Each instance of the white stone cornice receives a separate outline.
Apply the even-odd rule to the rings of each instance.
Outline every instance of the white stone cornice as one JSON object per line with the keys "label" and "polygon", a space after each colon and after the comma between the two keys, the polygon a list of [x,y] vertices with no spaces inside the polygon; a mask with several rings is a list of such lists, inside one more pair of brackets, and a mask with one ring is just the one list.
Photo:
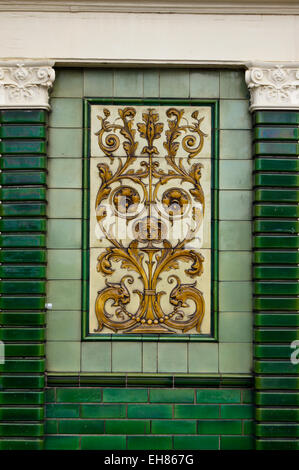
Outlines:
{"label": "white stone cornice", "polygon": [[50,110],[49,99],[49,90],[52,86],[55,78],[55,73],[53,68],[54,62],[50,61],[38,61],[24,59],[14,60],[0,61],[0,108],[27,109],[39,108]]}
{"label": "white stone cornice", "polygon": [[260,63],[258,64],[248,64],[248,69],[245,74],[245,79],[250,92],[251,101],[250,108],[251,111],[260,110],[274,109],[295,110],[299,110],[299,64],[284,64]]}

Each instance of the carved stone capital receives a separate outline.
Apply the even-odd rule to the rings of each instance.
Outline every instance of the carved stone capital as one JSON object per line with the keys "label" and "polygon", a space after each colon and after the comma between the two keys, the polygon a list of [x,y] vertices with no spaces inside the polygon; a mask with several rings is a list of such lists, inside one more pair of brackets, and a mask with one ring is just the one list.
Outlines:
{"label": "carved stone capital", "polygon": [[282,65],[278,64],[267,63],[258,65],[250,64],[245,74],[245,79],[250,92],[251,100],[250,111],[270,109],[299,109],[299,64],[288,64]]}
{"label": "carved stone capital", "polygon": [[49,90],[52,86],[55,78],[55,73],[53,68],[54,62],[46,61],[32,61],[19,59],[12,61],[0,61],[0,108],[25,109],[31,109],[36,108],[50,110],[49,99]]}

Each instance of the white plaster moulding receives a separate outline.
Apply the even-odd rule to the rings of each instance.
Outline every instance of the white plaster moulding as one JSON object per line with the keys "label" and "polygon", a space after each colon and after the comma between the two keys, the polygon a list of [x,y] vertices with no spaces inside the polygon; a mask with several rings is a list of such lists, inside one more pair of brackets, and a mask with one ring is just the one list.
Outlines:
{"label": "white plaster moulding", "polygon": [[137,13],[171,13],[216,14],[226,14],[230,15],[249,14],[258,15],[262,14],[271,15],[299,15],[299,6],[297,0],[281,1],[272,1],[242,0],[230,1],[220,0],[216,1],[186,0],[173,0],[169,1],[149,0],[116,0],[112,1],[106,0],[95,0],[91,1],[79,0],[68,1],[56,0],[45,0],[41,1],[23,0],[22,2],[17,0],[11,0],[9,1],[0,1],[0,11],[35,12],[67,12],[71,13],[82,12],[114,12]]}
{"label": "white plaster moulding", "polygon": [[255,62],[248,62],[245,74],[245,80],[250,92],[250,111],[263,110],[271,110],[275,109],[282,110],[299,110],[299,63],[291,63]]}
{"label": "white plaster moulding", "polygon": [[0,60],[0,109],[50,109],[49,100],[49,90],[52,86],[55,78],[55,72],[53,68],[54,61],[48,60],[37,60],[15,59],[13,60]]}

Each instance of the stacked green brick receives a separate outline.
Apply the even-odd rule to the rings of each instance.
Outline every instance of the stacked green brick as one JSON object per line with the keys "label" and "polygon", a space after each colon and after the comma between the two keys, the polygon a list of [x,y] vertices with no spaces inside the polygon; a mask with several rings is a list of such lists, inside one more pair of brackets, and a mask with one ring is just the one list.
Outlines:
{"label": "stacked green brick", "polygon": [[299,227],[298,216],[299,182],[298,137],[299,111],[258,111],[254,116],[255,191],[254,220],[254,269],[255,349],[256,423],[257,449],[294,449],[299,450],[299,364],[291,363],[292,342],[299,339],[299,285],[298,281],[299,243],[298,231]]}
{"label": "stacked green brick", "polygon": [[252,395],[250,389],[222,388],[152,388],[60,387],[47,388],[46,409],[46,431],[45,448],[49,450],[141,450],[217,450],[250,449],[254,448],[253,429],[253,416]]}
{"label": "stacked green brick", "polygon": [[0,450],[29,449],[42,449],[44,427],[43,423],[44,415],[44,378],[45,362],[44,353],[46,252],[45,243],[46,219],[46,110],[0,110],[1,193],[0,220],[0,270],[1,274],[0,309],[0,340],[4,343],[5,361],[0,367]]}

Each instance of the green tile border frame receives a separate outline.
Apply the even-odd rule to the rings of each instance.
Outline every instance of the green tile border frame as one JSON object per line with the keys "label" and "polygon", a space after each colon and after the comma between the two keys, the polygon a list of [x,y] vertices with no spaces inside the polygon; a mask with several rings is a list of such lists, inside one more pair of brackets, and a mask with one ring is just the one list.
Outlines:
{"label": "green tile border frame", "polygon": [[[284,194],[293,194],[294,184],[298,186],[297,177],[299,151],[293,141],[298,139],[299,111],[266,110],[253,112],[254,185],[254,222],[253,245],[254,307],[255,324],[254,329],[255,421],[256,450],[278,450],[299,449],[298,435],[292,432],[298,424],[299,403],[298,398],[299,383],[297,366],[291,364],[292,340],[299,338],[299,325],[298,298],[292,284],[288,279],[288,272],[292,272],[292,281],[298,285],[298,249],[299,241],[297,224],[298,198],[283,200]],[[271,195],[261,200],[260,194]]]}
{"label": "green tile border frame", "polygon": [[[127,97],[129,98],[88,98],[84,99],[83,111],[83,124],[84,128],[83,139],[83,160],[82,183],[83,190],[82,215],[82,295],[82,340],[93,341],[161,341],[165,342],[178,341],[196,341],[200,342],[205,341],[210,341],[214,342],[218,340],[218,304],[219,294],[218,277],[219,269],[218,252],[219,244],[218,240],[219,212],[219,119],[219,100],[203,99],[169,99],[165,98],[139,99]],[[203,335],[173,335],[169,336],[159,335],[134,335],[101,334],[103,335],[89,333],[89,201],[89,190],[90,180],[89,170],[90,152],[89,145],[90,123],[90,107],[97,104],[118,105],[160,105],[211,106],[212,133],[211,156],[212,164],[211,201],[212,213],[211,217],[212,223],[212,244],[211,275],[211,334]]]}
{"label": "green tile border frame", "polygon": [[0,238],[1,276],[2,280],[0,322],[1,338],[4,342],[6,361],[0,367],[0,414],[1,418],[0,435],[0,450],[37,450],[43,448],[44,423],[44,393],[45,371],[44,338],[45,334],[45,274],[46,252],[45,240],[46,224],[46,179],[47,111],[40,109],[0,109],[0,117],[2,185],[1,194],[9,199],[1,207],[1,229]]}

